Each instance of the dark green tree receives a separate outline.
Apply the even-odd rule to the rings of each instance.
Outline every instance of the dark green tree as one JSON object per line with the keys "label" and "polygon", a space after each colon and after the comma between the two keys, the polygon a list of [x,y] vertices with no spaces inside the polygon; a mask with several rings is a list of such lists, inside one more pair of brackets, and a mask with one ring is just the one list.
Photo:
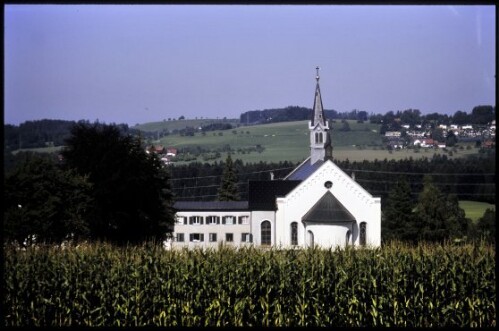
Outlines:
{"label": "dark green tree", "polygon": [[495,243],[496,229],[495,225],[496,223],[496,214],[494,209],[487,208],[484,214],[477,222],[476,228],[478,237]]}
{"label": "dark green tree", "polygon": [[419,231],[418,239],[428,241],[441,242],[447,239],[458,238],[464,236],[467,232],[467,220],[464,215],[464,211],[459,207],[457,197],[454,195],[447,196],[440,191],[433,182],[430,176],[425,175],[424,180],[424,186],[423,190],[420,194],[415,209],[415,223]]}
{"label": "dark green tree", "polygon": [[414,217],[413,213],[414,205],[411,194],[411,188],[406,178],[401,178],[390,192],[384,205],[383,211],[382,228],[382,234],[383,240],[390,240],[394,239],[405,240],[412,240],[417,236],[418,230],[414,223]]}
{"label": "dark green tree", "polygon": [[218,201],[236,201],[240,200],[239,192],[237,184],[238,180],[234,165],[231,157],[230,152],[226,159],[220,186],[218,192]]}
{"label": "dark green tree", "polygon": [[130,243],[134,244],[152,239],[160,242],[172,231],[174,219],[173,198],[170,188],[168,173],[156,155],[146,153],[138,139],[131,136],[121,134],[119,128],[113,125],[89,124],[79,123],[71,129],[71,136],[67,141],[63,155],[66,167],[76,169],[81,175],[88,175],[89,180],[93,185],[94,208],[90,230],[93,238],[123,244]]}
{"label": "dark green tree", "polygon": [[446,145],[450,147],[451,147],[455,146],[457,142],[457,138],[452,130],[449,130],[445,139]]}
{"label": "dark green tree", "polygon": [[63,171],[51,160],[38,157],[30,157],[14,171],[5,178],[4,189],[4,231],[5,239],[16,242],[21,245],[26,240],[35,236],[37,242],[52,243],[60,243],[66,239],[80,240],[89,234],[88,221],[89,212],[91,205],[90,184],[85,177],[80,176],[71,170]]}

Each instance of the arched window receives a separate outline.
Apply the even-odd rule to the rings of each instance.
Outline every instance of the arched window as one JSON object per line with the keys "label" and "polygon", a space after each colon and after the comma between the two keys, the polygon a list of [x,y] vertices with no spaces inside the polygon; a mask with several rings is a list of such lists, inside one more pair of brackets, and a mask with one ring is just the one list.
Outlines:
{"label": "arched window", "polygon": [[316,144],[323,143],[323,136],[321,132],[316,132],[315,135],[315,142]]}
{"label": "arched window", "polygon": [[291,225],[291,245],[298,245],[298,223],[296,222],[292,222]]}
{"label": "arched window", "polygon": [[346,234],[346,241],[345,245],[348,246],[350,243],[351,236],[351,232],[349,229]]}
{"label": "arched window", "polygon": [[360,244],[361,246],[365,246],[366,244],[366,222],[361,222],[360,225]]}
{"label": "arched window", "polygon": [[309,230],[308,233],[308,246],[313,248],[314,246],[314,236],[313,232]]}
{"label": "arched window", "polygon": [[271,245],[271,225],[270,221],[263,221],[261,224],[261,245]]}

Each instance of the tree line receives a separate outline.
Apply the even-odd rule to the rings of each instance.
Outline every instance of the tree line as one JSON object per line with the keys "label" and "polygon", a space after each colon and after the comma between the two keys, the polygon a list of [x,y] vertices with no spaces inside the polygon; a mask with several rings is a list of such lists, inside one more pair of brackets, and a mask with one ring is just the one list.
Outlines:
{"label": "tree line", "polygon": [[[268,163],[244,163],[229,156],[224,162],[206,163],[193,163],[186,165],[164,166],[155,154],[146,154],[140,137],[125,133],[116,125],[77,123],[72,128],[60,158],[53,154],[22,154],[4,178],[4,239],[10,242],[29,245],[30,241],[59,243],[69,240],[102,240],[119,244],[140,243],[146,240],[163,241],[173,229],[175,211],[173,205],[175,200],[213,201],[218,200],[247,200],[248,182],[254,180],[282,179],[298,164],[290,162]],[[495,203],[495,152],[477,157],[449,159],[445,156],[435,156],[431,158],[353,162],[336,160],[336,164],[372,194],[382,198],[383,238],[435,241],[466,236],[491,238],[495,231],[495,211],[488,211],[476,225],[464,218],[464,212],[458,207],[458,198]]]}

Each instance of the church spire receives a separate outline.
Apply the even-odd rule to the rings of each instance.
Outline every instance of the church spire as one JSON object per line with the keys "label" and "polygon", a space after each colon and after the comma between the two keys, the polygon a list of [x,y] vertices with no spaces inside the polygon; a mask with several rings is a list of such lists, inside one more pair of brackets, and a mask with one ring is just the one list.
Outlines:
{"label": "church spire", "polygon": [[325,116],[321,96],[319,82],[320,78],[319,73],[319,67],[316,67],[317,74],[316,75],[316,87],[314,101],[313,113],[309,123],[310,137],[310,146],[311,152],[310,159],[311,165],[319,161],[325,161],[328,159],[332,159],[332,150],[331,139],[329,133],[329,124]]}
{"label": "church spire", "polygon": [[325,117],[322,102],[319,83],[320,78],[319,73],[319,69],[320,69],[317,65],[316,70],[316,82],[317,80],[316,86],[314,102],[312,118],[312,125],[314,126],[319,123],[323,126],[325,126]]}

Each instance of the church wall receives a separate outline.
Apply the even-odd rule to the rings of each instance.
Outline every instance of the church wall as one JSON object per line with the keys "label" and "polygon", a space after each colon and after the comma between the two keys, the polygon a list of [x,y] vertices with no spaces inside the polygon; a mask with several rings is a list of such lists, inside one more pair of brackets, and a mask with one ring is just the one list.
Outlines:
{"label": "church wall", "polygon": [[266,220],[270,221],[271,225],[271,235],[272,245],[274,245],[276,241],[275,238],[276,227],[275,216],[275,211],[251,211],[251,231],[253,235],[253,244],[256,246],[260,246],[262,241],[261,240],[261,223]]}
{"label": "church wall", "polygon": [[[350,212],[355,217],[357,224],[352,230],[352,241],[354,245],[360,245],[358,224],[365,221],[367,225],[367,244],[373,246],[380,246],[380,229],[381,211],[379,198],[374,198],[349,176],[332,162],[328,161],[312,175],[299,185],[284,198],[277,199],[278,210],[276,214],[277,228],[277,245],[290,246],[290,223],[298,220],[299,242],[300,247],[305,245],[307,233],[301,221],[302,218],[328,190],[325,186],[325,182],[332,181],[331,192]],[[326,247],[332,244],[342,246],[344,245],[347,228],[343,226],[329,225],[315,225],[315,230],[320,229],[320,234],[316,235],[316,244]],[[333,240],[328,238],[337,238]]]}

